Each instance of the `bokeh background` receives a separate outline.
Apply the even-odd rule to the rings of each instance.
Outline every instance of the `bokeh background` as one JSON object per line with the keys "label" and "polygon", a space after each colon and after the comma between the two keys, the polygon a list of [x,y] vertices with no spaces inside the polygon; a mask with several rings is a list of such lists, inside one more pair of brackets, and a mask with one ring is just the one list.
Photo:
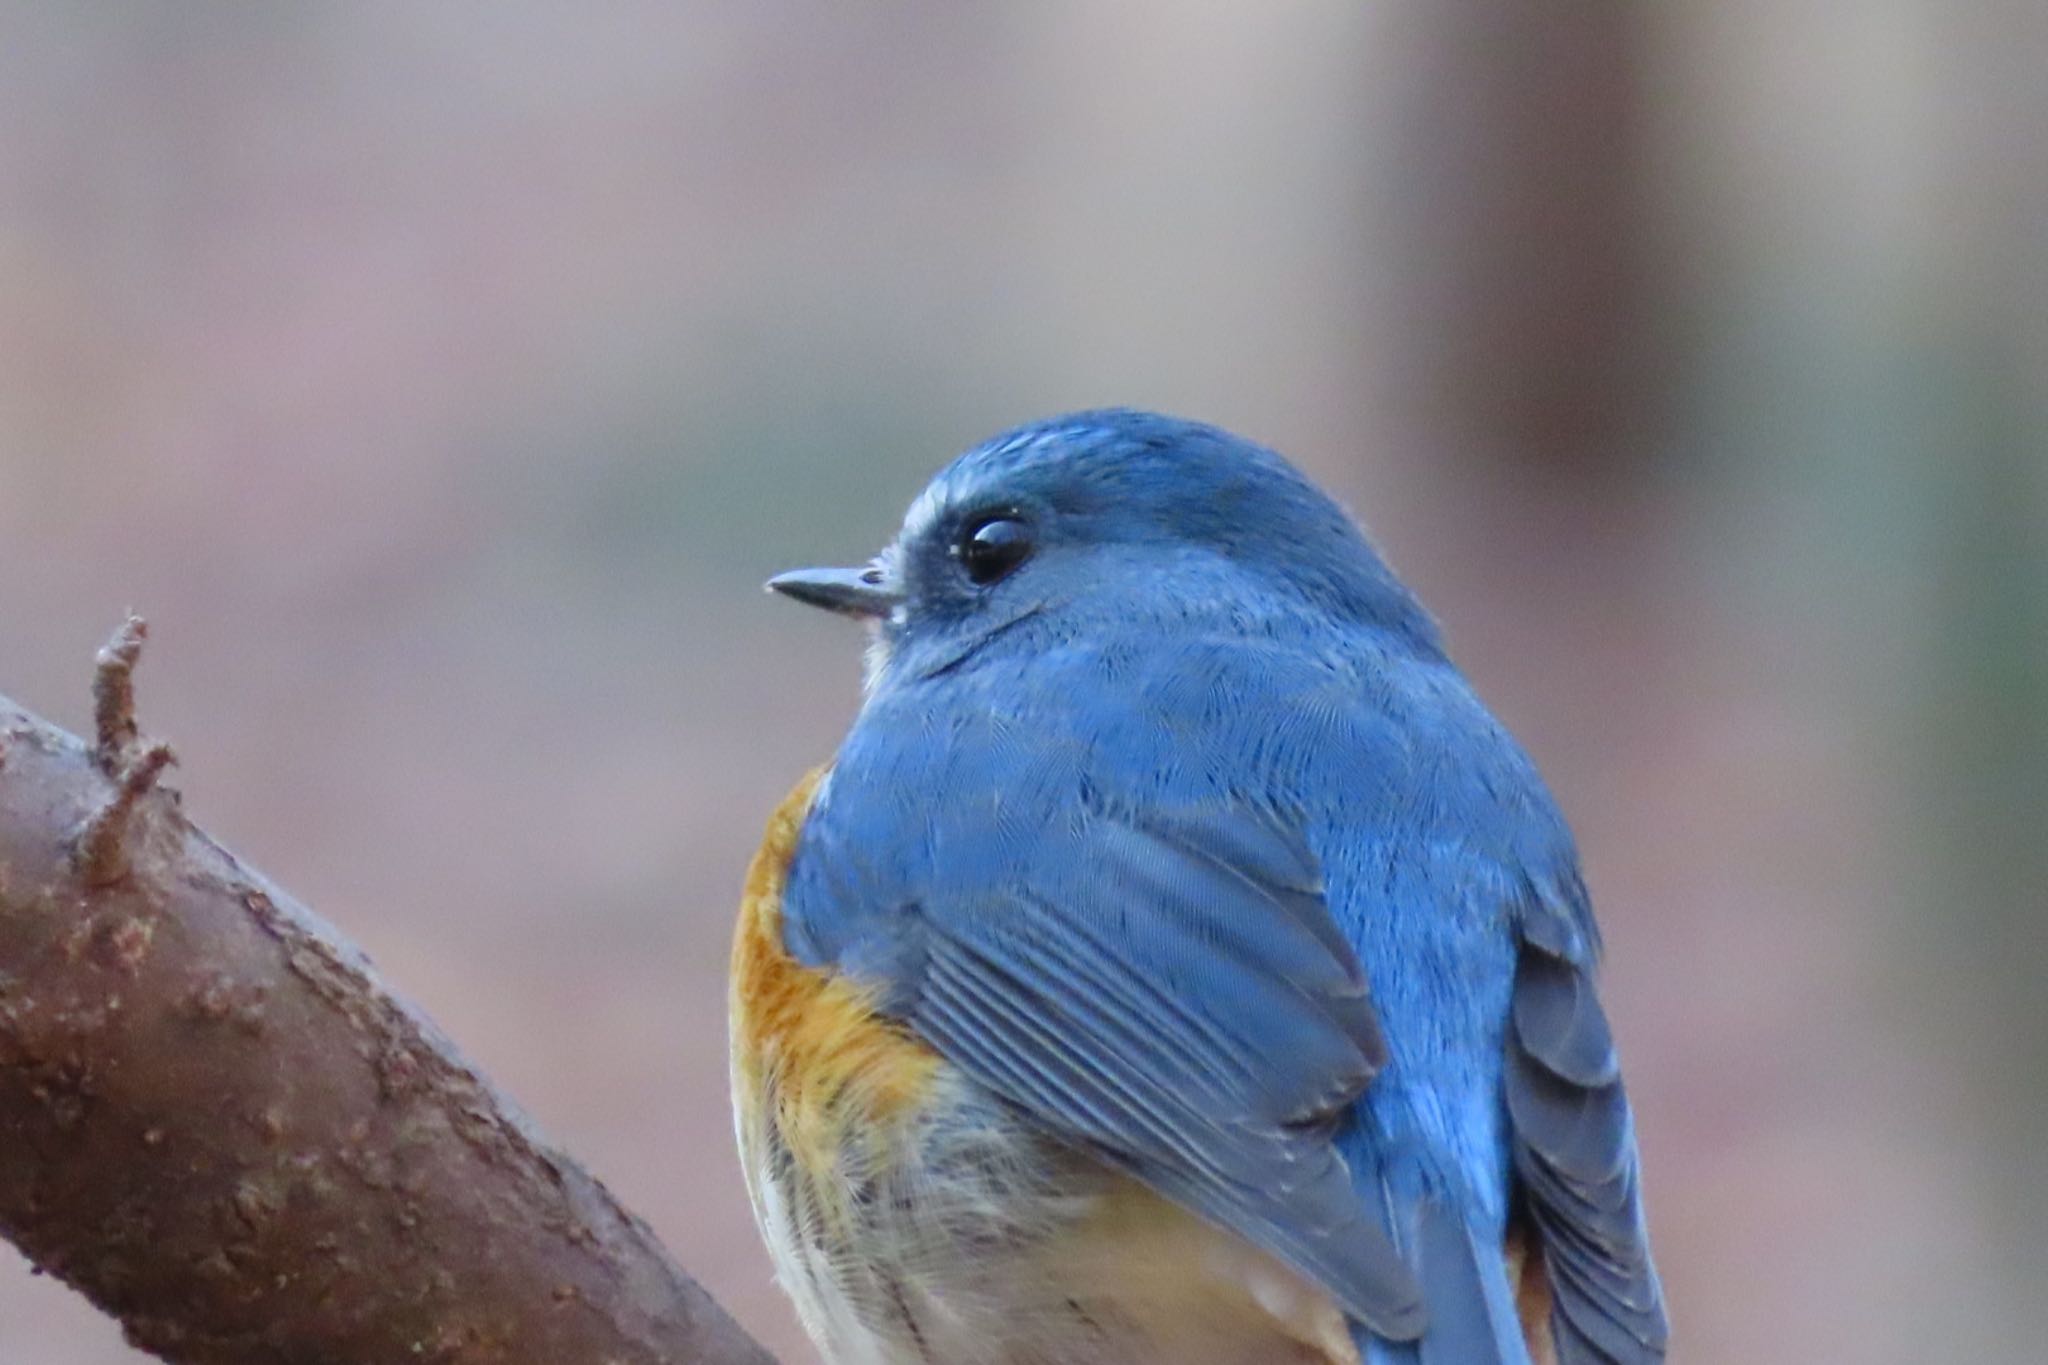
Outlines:
{"label": "bokeh background", "polygon": [[[1680,1362],[2038,1361],[2048,1326],[2048,262],[2048,8],[2033,0],[1223,4],[407,3],[0,4],[0,688],[76,728],[92,650],[130,604],[151,617],[145,721],[179,746],[190,809],[355,938],[566,1146],[593,1165],[784,1360],[810,1360],[749,1228],[725,1116],[723,960],[735,889],[765,810],[834,744],[858,697],[854,632],[760,595],[771,570],[865,556],[940,460],[1014,420],[1107,401],[1182,410],[1285,449],[1354,506],[1443,619],[1460,660],[1541,762],[1577,826],[1610,942],[1606,994],[1626,1047]],[[0,1363],[107,1365],[136,1360],[111,1325],[0,1246]]]}

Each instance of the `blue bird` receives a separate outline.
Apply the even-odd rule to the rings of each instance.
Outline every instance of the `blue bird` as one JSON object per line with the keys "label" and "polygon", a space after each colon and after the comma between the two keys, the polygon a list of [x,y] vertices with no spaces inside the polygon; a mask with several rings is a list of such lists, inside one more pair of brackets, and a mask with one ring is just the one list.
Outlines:
{"label": "blue bird", "polygon": [[833,1365],[1353,1365],[1661,1361],[1668,1329],[1643,1219],[1632,1118],[1593,977],[1599,942],[1570,833],[1531,763],[1447,658],[1435,624],[1339,507],[1276,454],[1210,426],[1117,409],[1062,417],[1017,429],[957,458],[915,499],[894,542],[865,568],[788,572],[769,587],[870,625],[865,702],[836,756],[778,809],[748,877],[734,949],[731,1005],[736,1123],[757,1219],[808,1331]]}

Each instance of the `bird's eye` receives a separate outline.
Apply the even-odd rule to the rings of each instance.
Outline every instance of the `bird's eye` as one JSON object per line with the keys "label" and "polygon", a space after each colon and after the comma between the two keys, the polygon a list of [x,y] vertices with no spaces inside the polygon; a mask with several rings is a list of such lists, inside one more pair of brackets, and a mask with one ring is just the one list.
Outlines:
{"label": "bird's eye", "polygon": [[979,586],[991,585],[1015,570],[1032,552],[1034,544],[1031,528],[1019,518],[1000,514],[971,523],[954,549],[968,578]]}

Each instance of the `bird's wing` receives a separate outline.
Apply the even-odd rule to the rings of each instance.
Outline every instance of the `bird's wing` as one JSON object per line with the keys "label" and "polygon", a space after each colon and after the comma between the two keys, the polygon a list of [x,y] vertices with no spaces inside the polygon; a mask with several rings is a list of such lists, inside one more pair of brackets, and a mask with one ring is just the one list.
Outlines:
{"label": "bird's wing", "polygon": [[1505,1076],[1514,1162],[1542,1250],[1554,1300],[1551,1323],[1559,1365],[1629,1365],[1663,1360],[1668,1332],[1659,1282],[1652,1264],[1639,1193],[1638,1160],[1632,1119],[1608,1025],[1595,992],[1592,969],[1597,946],[1583,888],[1572,874],[1532,886],[1523,907]]}
{"label": "bird's wing", "polygon": [[[1273,814],[1222,798],[1138,815],[1090,801],[1034,802],[1033,791],[1087,792],[1076,758],[1054,744],[1032,743],[983,779],[894,804],[874,786],[828,793],[807,829],[790,884],[801,949],[877,981],[886,1003],[942,1054],[1054,1132],[1287,1262],[1323,1286],[1348,1313],[1391,1339],[1417,1336],[1424,1318],[1416,1282],[1330,1139],[1386,1055],[1361,968],[1325,907],[1317,864],[1299,835]],[[984,739],[999,747],[1004,737],[977,725],[947,734],[945,767],[956,774]]]}

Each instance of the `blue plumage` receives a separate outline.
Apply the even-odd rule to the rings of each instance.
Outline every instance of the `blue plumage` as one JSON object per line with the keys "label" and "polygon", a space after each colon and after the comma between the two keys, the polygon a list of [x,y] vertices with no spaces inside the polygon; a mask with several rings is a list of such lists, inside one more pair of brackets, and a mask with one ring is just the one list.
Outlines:
{"label": "blue plumage", "polygon": [[1664,1317],[1640,1213],[1632,1126],[1590,976],[1597,945],[1569,834],[1531,765],[1445,657],[1434,624],[1339,509],[1277,456],[1209,427],[1119,410],[1036,423],[960,457],[912,507],[901,538],[863,575],[780,579],[791,594],[877,620],[868,697],[803,828],[784,901],[788,949],[807,965],[852,976],[945,1058],[1046,1131],[1278,1257],[1320,1285],[1354,1322],[1367,1359],[1527,1361],[1503,1250],[1511,1219],[1532,1228],[1550,1280],[1560,1361],[1661,1360]]}

